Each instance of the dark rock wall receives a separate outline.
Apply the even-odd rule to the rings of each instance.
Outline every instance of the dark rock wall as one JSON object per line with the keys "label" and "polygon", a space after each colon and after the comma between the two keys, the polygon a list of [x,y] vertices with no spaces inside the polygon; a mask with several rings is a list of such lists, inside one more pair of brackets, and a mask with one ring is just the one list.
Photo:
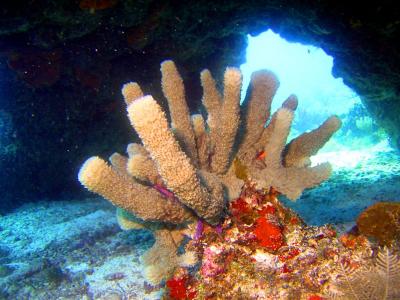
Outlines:
{"label": "dark rock wall", "polygon": [[319,46],[335,59],[334,74],[344,78],[345,83],[356,91],[376,119],[390,133],[392,144],[400,148],[400,110],[399,99],[400,63],[397,45],[399,38],[400,14],[393,1],[383,1],[361,5],[331,1],[206,1],[62,0],[58,1],[41,0],[37,1],[17,1],[0,6],[0,93],[3,115],[11,115],[13,128],[7,141],[12,151],[0,152],[0,176],[7,179],[0,182],[3,210],[24,201],[45,197],[56,197],[82,191],[76,181],[76,173],[85,157],[96,154],[108,156],[115,150],[123,152],[126,143],[134,140],[135,136],[126,119],[120,92],[121,84],[134,79],[164,103],[159,86],[159,63],[166,58],[175,59],[184,77],[192,111],[198,109],[201,92],[199,85],[199,71],[207,66],[218,78],[226,66],[237,66],[245,61],[246,34],[255,35],[270,28],[288,40]]}

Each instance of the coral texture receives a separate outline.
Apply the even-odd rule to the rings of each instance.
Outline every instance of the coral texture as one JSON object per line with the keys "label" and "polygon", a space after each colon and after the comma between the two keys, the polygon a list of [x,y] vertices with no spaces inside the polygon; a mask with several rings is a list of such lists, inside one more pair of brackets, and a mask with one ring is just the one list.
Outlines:
{"label": "coral texture", "polygon": [[360,232],[366,236],[376,239],[381,246],[391,246],[396,241],[400,241],[400,203],[392,202],[378,202],[364,210],[359,216],[357,220],[357,226]]}
{"label": "coral texture", "polygon": [[359,268],[353,268],[350,266],[341,264],[342,271],[329,291],[333,299],[353,300],[354,299],[361,300],[396,299],[400,299],[400,259],[398,255],[388,248],[384,247],[377,254],[373,264],[370,263]]}
{"label": "coral texture", "polygon": [[[345,300],[356,299],[399,299],[400,275],[400,261],[398,244],[390,248],[382,248],[354,230],[340,236],[333,226],[308,226],[292,211],[279,202],[276,191],[260,191],[253,185],[246,183],[239,198],[231,201],[229,208],[230,216],[217,228],[204,224],[201,235],[193,235],[185,250],[198,253],[201,258],[198,269],[178,268],[169,281],[177,281],[182,278],[182,274],[189,273],[185,281],[186,291],[196,291],[194,299],[295,299],[304,300],[341,299]],[[171,297],[175,290],[168,286]]]}
{"label": "coral texture", "polygon": [[[126,83],[122,90],[131,124],[137,132],[143,144],[130,144],[127,149],[128,157],[116,154],[110,158],[112,167],[98,157],[91,158],[83,165],[79,174],[79,181],[90,190],[103,196],[116,205],[126,210],[137,218],[133,222],[120,213],[118,217],[123,228],[145,227],[156,231],[156,243],[151,252],[160,254],[158,259],[144,259],[149,269],[148,275],[152,283],[158,283],[172,272],[178,260],[174,258],[181,239],[174,238],[171,243],[172,234],[179,235],[187,224],[199,219],[216,226],[222,221],[228,201],[238,197],[244,182],[253,182],[257,187],[268,190],[273,188],[294,201],[307,188],[311,188],[330,176],[330,167],[328,163],[313,167],[306,163],[340,126],[340,121],[334,116],[313,132],[301,136],[284,148],[298,100],[292,95],[269,120],[272,99],[279,84],[276,78],[271,72],[264,70],[253,73],[242,113],[240,103],[240,94],[242,78],[240,70],[228,67],[224,76],[224,93],[218,91],[216,82],[208,70],[201,72],[201,81],[203,89],[203,103],[208,116],[196,115],[190,116],[186,102],[183,81],[173,61],[164,61],[161,66],[163,92],[167,99],[171,116],[171,126],[159,104],[150,96],[145,96],[137,83]],[[165,246],[162,251],[155,251],[161,244]],[[267,227],[263,223],[260,232]]]}
{"label": "coral texture", "polygon": [[217,197],[213,197],[212,193],[202,184],[194,166],[190,162],[188,156],[182,151],[180,146],[168,125],[166,117],[159,106],[151,96],[146,96],[134,101],[128,108],[128,115],[131,122],[138,133],[145,147],[149,152],[152,158],[155,162],[159,173],[167,187],[170,190],[179,198],[181,202],[191,208],[200,216],[210,221],[219,217],[223,208],[223,199],[222,186],[220,185]]}
{"label": "coral texture", "polygon": [[179,224],[191,218],[191,213],[178,203],[172,199],[165,198],[154,189],[137,183],[118,173],[117,169],[108,165],[105,161],[97,157],[92,157],[85,162],[79,173],[79,181],[90,190],[103,196],[117,206],[129,211],[134,211],[136,216],[146,221],[156,221],[161,220],[172,223]]}

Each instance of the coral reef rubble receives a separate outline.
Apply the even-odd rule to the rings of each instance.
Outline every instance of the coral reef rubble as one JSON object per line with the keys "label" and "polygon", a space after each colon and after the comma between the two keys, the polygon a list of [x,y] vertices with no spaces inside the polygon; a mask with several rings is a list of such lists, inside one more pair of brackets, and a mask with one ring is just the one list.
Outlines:
{"label": "coral reef rubble", "polygon": [[205,224],[201,236],[196,239],[193,235],[185,250],[198,253],[199,263],[195,272],[189,273],[185,268],[178,268],[170,281],[184,280],[186,295],[177,298],[174,286],[168,286],[170,299],[299,299],[303,300],[330,299],[398,299],[400,282],[400,258],[398,254],[398,245],[391,248],[381,248],[357,232],[339,235],[333,226],[327,225],[318,227],[308,226],[294,212],[280,204],[275,190],[261,192],[252,185],[246,184],[240,196],[230,203],[229,215],[219,229]]}

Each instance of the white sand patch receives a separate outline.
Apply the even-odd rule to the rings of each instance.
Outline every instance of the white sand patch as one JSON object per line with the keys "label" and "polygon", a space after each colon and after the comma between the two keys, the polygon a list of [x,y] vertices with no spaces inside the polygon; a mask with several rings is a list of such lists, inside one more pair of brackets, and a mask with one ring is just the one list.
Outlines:
{"label": "white sand patch", "polygon": [[106,261],[104,264],[99,267],[94,268],[93,273],[87,276],[85,280],[88,286],[88,294],[94,299],[141,299],[146,300],[161,299],[161,292],[154,292],[150,294],[145,294],[144,285],[145,280],[142,273],[142,267],[138,257],[136,254],[131,254],[126,256],[118,256]]}
{"label": "white sand patch", "polygon": [[374,158],[378,152],[388,152],[394,150],[388,145],[388,141],[385,140],[380,143],[372,147],[355,150],[345,149],[340,151],[324,152],[319,153],[316,155],[311,157],[312,166],[314,166],[324,162],[328,162],[332,164],[333,169],[342,169],[344,168],[349,169],[354,168],[358,165],[364,163],[370,159]]}
{"label": "white sand patch", "polygon": [[[1,244],[6,245],[12,249],[12,255],[15,257],[21,257],[44,250],[52,243],[65,243],[66,240],[71,240],[79,236],[88,232],[104,231],[104,228],[109,228],[117,226],[114,211],[107,206],[102,205],[99,200],[90,199],[90,200],[77,202],[73,201],[68,202],[64,201],[28,204],[21,207],[14,212],[0,218],[0,227],[4,229],[0,231],[0,238]],[[99,208],[94,207],[97,204]]]}

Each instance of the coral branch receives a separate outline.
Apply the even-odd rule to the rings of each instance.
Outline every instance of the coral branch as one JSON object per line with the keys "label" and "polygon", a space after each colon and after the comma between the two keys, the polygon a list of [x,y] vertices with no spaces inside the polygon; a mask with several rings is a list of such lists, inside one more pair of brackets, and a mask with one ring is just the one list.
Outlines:
{"label": "coral branch", "polygon": [[222,103],[222,99],[221,95],[217,89],[215,81],[211,74],[209,70],[203,70],[200,76],[203,89],[203,94],[202,103],[205,108],[207,112],[207,124],[209,132],[210,142],[210,152],[214,153],[214,148],[217,141],[216,135],[217,133],[217,125],[220,118],[220,111]]}
{"label": "coral branch", "polygon": [[201,217],[211,222],[216,222],[219,218],[223,208],[224,201],[222,197],[216,199],[212,197],[205,187],[202,186],[194,168],[189,159],[181,149],[173,134],[169,128],[167,122],[165,115],[161,108],[151,96],[147,96],[134,101],[128,108],[128,115],[132,125],[138,133],[143,143],[155,162],[159,173],[168,188],[177,195],[181,202],[191,208]]}
{"label": "coral branch", "polygon": [[299,167],[308,166],[310,163],[310,157],[316,154],[330,138],[340,127],[341,123],[340,119],[335,116],[332,116],[325,121],[321,126],[314,130],[308,133],[305,133],[294,139],[286,146],[284,157],[284,163],[286,167],[295,166]]}
{"label": "coral branch", "polygon": [[230,157],[239,123],[240,103],[240,93],[242,78],[240,71],[234,68],[227,68],[224,77],[224,94],[223,101],[219,118],[217,125],[216,139],[214,153],[211,163],[211,169],[214,173],[221,174],[225,173],[229,167]]}
{"label": "coral branch", "polygon": [[278,110],[274,124],[273,129],[265,146],[264,150],[266,155],[264,160],[267,168],[271,168],[272,169],[281,167],[281,155],[285,145],[286,145],[286,141],[289,134],[290,128],[293,118],[293,112],[285,108],[282,108]]}
{"label": "coral branch", "polygon": [[143,96],[143,93],[140,87],[137,83],[133,82],[132,82],[125,84],[122,88],[122,93],[126,104],[128,105],[136,99],[137,99]]}
{"label": "coral branch", "polygon": [[195,135],[196,145],[198,154],[199,162],[199,167],[202,168],[207,169],[209,164],[209,150],[210,152],[209,146],[210,140],[205,127],[205,123],[203,118],[201,114],[196,114],[191,116],[191,118],[194,131]]}
{"label": "coral branch", "polygon": [[140,218],[146,221],[160,221],[178,224],[186,222],[192,218],[192,214],[177,202],[163,197],[155,190],[133,182],[128,180],[125,176],[121,176],[118,172],[111,167],[103,160],[97,157],[92,157],[87,160],[81,168],[78,177],[80,182],[89,190],[99,194],[114,204],[127,210],[132,212]]}
{"label": "coral branch", "polygon": [[162,89],[164,94],[168,101],[172,125],[174,132],[186,153],[190,158],[192,163],[197,167],[198,161],[197,152],[193,130],[190,119],[189,109],[186,102],[183,81],[173,61],[167,60],[161,64],[162,82]]}
{"label": "coral branch", "polygon": [[121,175],[125,176],[129,175],[127,173],[126,165],[127,166],[128,159],[124,156],[118,153],[115,153],[110,156],[109,160],[112,165]]}
{"label": "coral branch", "polygon": [[248,161],[255,157],[256,152],[254,149],[254,145],[260,138],[264,130],[264,126],[270,115],[270,110],[273,97],[274,96],[279,85],[279,82],[274,74],[266,70],[260,70],[252,74],[250,84],[247,91],[246,98],[243,104],[244,110],[244,114],[245,128],[243,129],[244,138],[241,142],[240,148],[237,155],[244,160]]}
{"label": "coral branch", "polygon": [[129,174],[139,180],[151,184],[161,184],[162,181],[158,173],[156,166],[154,162],[149,155],[146,155],[141,153],[137,153],[130,156],[127,162],[126,168]]}

